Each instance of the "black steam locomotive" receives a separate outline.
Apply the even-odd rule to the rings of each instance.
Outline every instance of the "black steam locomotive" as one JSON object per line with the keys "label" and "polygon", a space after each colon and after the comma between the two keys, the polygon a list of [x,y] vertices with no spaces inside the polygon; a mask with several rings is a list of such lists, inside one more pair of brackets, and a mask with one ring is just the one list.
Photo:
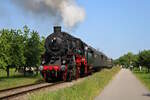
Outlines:
{"label": "black steam locomotive", "polygon": [[95,71],[105,67],[110,68],[112,67],[112,60],[107,57],[107,56],[93,48],[89,46],[78,38],[75,37],[65,32],[62,32],[60,26],[55,26],[54,29],[54,33],[53,33],[47,37],[45,43],[45,47],[46,51],[45,52],[42,56],[42,65],[40,66],[40,70],[42,75],[47,82],[54,80],[58,80],[69,81],[73,79],[76,79],[82,76],[90,74],[94,69]]}

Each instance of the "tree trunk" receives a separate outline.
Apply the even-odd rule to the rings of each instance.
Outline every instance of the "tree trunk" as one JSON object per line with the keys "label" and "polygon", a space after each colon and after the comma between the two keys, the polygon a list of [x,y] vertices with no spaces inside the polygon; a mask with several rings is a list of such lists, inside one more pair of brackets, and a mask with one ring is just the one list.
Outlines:
{"label": "tree trunk", "polygon": [[26,69],[25,71],[26,67],[24,65],[23,73],[24,71],[24,76],[26,76]]}
{"label": "tree trunk", "polygon": [[8,65],[6,70],[7,72],[7,77],[11,76],[9,74],[9,67]]}
{"label": "tree trunk", "polygon": [[39,68],[37,66],[36,69],[36,77],[38,74]]}

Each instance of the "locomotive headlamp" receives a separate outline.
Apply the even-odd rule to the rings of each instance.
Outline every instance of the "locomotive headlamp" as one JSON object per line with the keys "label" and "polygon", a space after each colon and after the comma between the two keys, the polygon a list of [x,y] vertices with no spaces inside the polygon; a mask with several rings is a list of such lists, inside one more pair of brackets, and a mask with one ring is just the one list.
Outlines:
{"label": "locomotive headlamp", "polygon": [[54,37],[53,40],[56,40],[56,37]]}
{"label": "locomotive headlamp", "polygon": [[64,64],[67,62],[64,60],[61,62]]}
{"label": "locomotive headlamp", "polygon": [[56,37],[54,37],[51,39],[51,43],[52,42],[56,41]]}
{"label": "locomotive headlamp", "polygon": [[39,69],[41,72],[43,70],[43,66],[40,66]]}

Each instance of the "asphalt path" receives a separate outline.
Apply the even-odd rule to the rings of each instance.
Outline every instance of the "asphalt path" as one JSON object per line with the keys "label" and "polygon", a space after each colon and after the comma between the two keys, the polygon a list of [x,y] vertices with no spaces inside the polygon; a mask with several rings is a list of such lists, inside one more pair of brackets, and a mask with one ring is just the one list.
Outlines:
{"label": "asphalt path", "polygon": [[126,69],[121,69],[121,70],[113,79],[104,89],[99,96],[96,97],[95,100],[150,100],[150,93],[145,87],[133,74],[130,70]]}

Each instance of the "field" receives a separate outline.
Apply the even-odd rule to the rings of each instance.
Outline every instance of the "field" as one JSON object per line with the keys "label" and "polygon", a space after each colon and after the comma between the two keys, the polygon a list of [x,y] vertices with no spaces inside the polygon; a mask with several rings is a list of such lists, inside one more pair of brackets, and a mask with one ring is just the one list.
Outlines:
{"label": "field", "polygon": [[111,69],[105,69],[100,72],[98,72],[94,74],[90,77],[86,78],[85,80],[78,84],[74,85],[71,87],[66,88],[58,90],[59,91],[51,92],[42,92],[30,95],[29,96],[29,100],[93,100],[95,96],[99,94],[109,82],[118,71],[119,73],[120,68],[119,67],[115,67]]}
{"label": "field", "polygon": [[143,71],[135,70],[133,71],[135,72],[133,72],[140,81],[150,90],[150,73],[147,73],[144,69]]}
{"label": "field", "polygon": [[0,90],[14,87],[19,86],[30,84],[37,83],[43,81],[40,75],[36,76],[31,75],[33,76],[27,76],[25,77],[21,74],[17,72],[15,72],[15,69],[10,69],[10,76],[11,77],[7,78],[6,73],[6,71],[2,70],[0,70]]}

